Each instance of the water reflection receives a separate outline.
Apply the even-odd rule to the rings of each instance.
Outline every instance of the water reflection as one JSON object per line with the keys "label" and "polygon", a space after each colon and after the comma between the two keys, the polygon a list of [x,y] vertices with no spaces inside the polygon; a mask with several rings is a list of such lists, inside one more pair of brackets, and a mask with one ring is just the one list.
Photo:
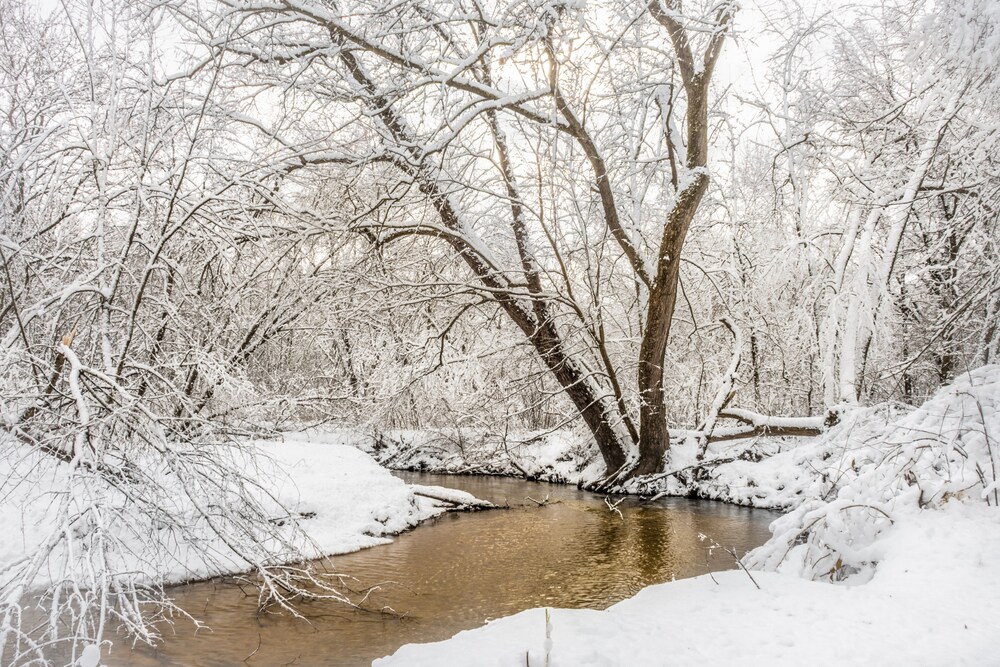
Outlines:
{"label": "water reflection", "polygon": [[[565,487],[498,478],[455,477],[402,472],[409,481],[456,487],[497,502],[510,502],[511,511],[446,515],[398,538],[392,544],[334,558],[334,567],[355,577],[358,589],[379,584],[367,605],[370,609],[392,608],[399,616],[354,612],[330,603],[306,603],[301,610],[306,619],[295,619],[286,614],[257,614],[256,598],[225,582],[211,582],[175,588],[176,602],[210,627],[194,634],[192,624],[179,622],[159,648],[121,646],[105,661],[110,665],[336,665],[364,665],[406,643],[440,640],[488,620],[538,606],[603,608],[632,595],[646,585],[735,566],[732,557],[699,539],[699,533],[742,553],[763,542],[774,513],[701,501],[668,498],[650,505],[628,498],[618,506],[621,516],[609,510],[602,497]],[[551,501],[541,508],[524,497],[543,498],[547,493]]]}

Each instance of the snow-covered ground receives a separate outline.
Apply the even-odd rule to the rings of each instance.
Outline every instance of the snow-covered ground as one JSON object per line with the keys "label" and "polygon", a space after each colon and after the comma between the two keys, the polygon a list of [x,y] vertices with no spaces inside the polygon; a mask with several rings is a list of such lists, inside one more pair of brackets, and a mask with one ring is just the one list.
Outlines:
{"label": "snow-covered ground", "polygon": [[[392,469],[425,471],[452,474],[481,474],[519,477],[550,482],[587,485],[601,480],[605,474],[598,450],[583,430],[561,430],[541,433],[516,431],[502,435],[475,429],[366,431],[341,429],[312,429],[286,435],[287,440],[347,444],[363,449],[383,465]],[[794,508],[823,480],[819,468],[812,464],[816,457],[826,457],[829,439],[760,437],[752,440],[737,440],[709,444],[702,468],[696,457],[700,446],[693,438],[672,443],[666,474],[632,483],[627,490],[645,495],[660,493],[677,496],[690,496],[770,509],[786,510]],[[857,421],[863,415],[884,426],[887,418],[898,411],[899,407],[883,406],[871,409],[848,412],[836,433],[844,432],[843,425]]]}
{"label": "snow-covered ground", "polygon": [[[446,489],[428,494],[426,489],[404,483],[360,450],[352,446],[295,442],[255,442],[248,445],[260,455],[251,465],[248,459],[246,473],[266,490],[276,523],[286,522],[288,512],[303,517],[298,523],[303,531],[295,539],[307,556],[314,557],[344,553],[388,542],[392,536],[459,503],[476,503],[471,495]],[[0,572],[10,573],[8,567],[39,552],[39,547],[61,531],[60,518],[67,515],[59,503],[72,483],[66,464],[7,440],[5,456],[0,457],[0,479],[8,480],[0,506]],[[122,571],[137,572],[151,580],[171,583],[245,571],[248,566],[221,540],[210,532],[176,544],[176,549],[150,553],[149,531],[169,530],[167,526],[143,526],[141,514],[120,527]],[[42,568],[32,584],[39,586],[47,584],[46,568]],[[452,502],[434,500],[429,494]],[[164,503],[178,500],[163,498]]]}
{"label": "snow-covered ground", "polygon": [[356,429],[308,429],[284,435],[288,440],[350,444],[367,452],[383,465],[392,469],[436,472],[450,474],[477,474],[511,476],[558,483],[578,484],[598,480],[605,470],[596,447],[583,431],[561,430],[546,432],[517,432],[504,434],[476,429],[363,431]]}
{"label": "snow-covered ground", "polygon": [[[898,406],[854,410],[826,434],[798,445],[763,443],[764,449],[743,449],[766,457],[743,456],[700,477],[665,477],[648,487],[681,494],[696,486],[704,496],[715,490],[728,500],[793,510],[771,524],[773,538],[743,560],[749,568],[654,586],[607,610],[551,610],[533,609],[435,644],[405,646],[378,665],[693,665],[734,663],[750,665],[1000,665],[1000,514],[997,479],[1000,468],[1000,365],[966,373],[918,408]],[[691,464],[693,454],[682,446],[672,462],[675,471]],[[729,457],[717,450],[708,457]]]}
{"label": "snow-covered ground", "polygon": [[[407,484],[372,459],[368,454],[350,446],[299,442],[267,442],[255,443],[283,474],[274,475],[276,496],[284,507],[309,517],[301,522],[302,527],[321,555],[341,554],[389,542],[391,536],[413,527],[419,522],[442,513],[454,505],[464,504],[473,505],[481,502],[470,494],[456,490]],[[437,502],[432,496],[446,500]]]}
{"label": "snow-covered ground", "polygon": [[[692,494],[788,511],[771,525],[772,539],[743,559],[748,568],[655,586],[606,610],[551,610],[533,609],[436,644],[407,645],[378,665],[604,665],[785,664],[1000,665],[1000,559],[1000,365],[967,372],[919,407],[888,405],[846,411],[840,423],[818,438],[729,443],[709,449],[707,460],[724,463],[699,469],[694,441],[673,448],[665,475],[635,483],[634,492]],[[587,481],[600,469],[587,445],[572,435],[527,436],[518,441],[481,438],[478,443],[461,434],[394,433],[388,437],[314,432],[250,445],[259,455],[246,472],[273,496],[273,506],[301,516],[307,551],[315,555],[339,553],[374,545],[455,503],[474,503],[473,497],[446,489],[408,485],[394,477],[362,448],[388,464],[403,462],[407,467],[534,475],[569,481]],[[0,571],[33,553],[59,528],[51,524],[67,481],[65,464],[8,442],[0,472],[9,483],[0,504]],[[244,569],[223,543],[200,542],[197,549],[148,554],[126,565],[157,580],[177,581]],[[492,450],[495,469],[483,469]],[[142,528],[169,532],[169,525]]]}
{"label": "snow-covered ground", "polygon": [[887,535],[882,545],[884,557],[872,582],[857,586],[838,586],[771,572],[752,572],[760,590],[743,571],[730,571],[653,586],[605,611],[550,609],[551,649],[547,651],[545,609],[533,609],[460,634],[442,643],[405,645],[391,657],[374,662],[377,666],[436,667],[523,665],[556,667],[668,665],[675,667],[714,665],[772,666],[776,665],[987,666],[1000,662],[1000,568],[996,563],[1000,548],[1000,514],[993,508],[951,513],[928,512],[919,520],[905,523]]}
{"label": "snow-covered ground", "polygon": [[[74,461],[73,465],[10,438],[0,442],[0,628],[8,640],[0,662],[25,665],[53,657],[37,646],[50,646],[75,667],[96,666],[112,625],[119,621],[140,639],[155,640],[156,609],[170,609],[169,593],[161,593],[163,585],[247,572],[258,573],[263,591],[274,585],[290,595],[300,586],[315,583],[334,599],[350,602],[319,569],[301,562],[390,542],[391,536],[452,508],[492,506],[461,491],[407,484],[356,447],[298,442],[232,442],[189,447],[174,457],[175,468],[133,465],[125,479]],[[75,644],[58,621],[72,613],[84,618]],[[184,468],[185,458],[196,462]],[[115,610],[106,610],[110,598]]]}

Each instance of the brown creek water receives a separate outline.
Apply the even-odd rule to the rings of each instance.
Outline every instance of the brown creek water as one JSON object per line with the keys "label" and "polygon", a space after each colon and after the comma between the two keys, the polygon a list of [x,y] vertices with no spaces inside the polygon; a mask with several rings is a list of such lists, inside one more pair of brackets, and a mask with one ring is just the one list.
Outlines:
{"label": "brown creek water", "polygon": [[[255,597],[225,579],[176,587],[171,592],[177,604],[209,627],[196,631],[190,622],[178,620],[173,627],[161,628],[165,639],[155,648],[142,646],[131,649],[119,641],[105,660],[106,665],[212,667],[227,665],[323,667],[365,665],[407,643],[439,641],[493,619],[533,607],[604,608],[631,596],[647,585],[737,567],[732,556],[710,545],[710,541],[743,554],[768,539],[768,525],[778,513],[704,501],[666,498],[649,504],[629,497],[616,507],[622,515],[610,510],[603,497],[570,487],[491,477],[464,477],[417,473],[398,473],[409,482],[462,489],[484,499],[511,506],[510,510],[445,514],[395,538],[393,543],[331,558],[335,570],[355,577],[357,590],[378,584],[380,589],[368,600],[367,608],[391,607],[398,616],[358,611],[333,602],[310,602],[300,605],[304,619],[278,613],[258,613]],[[543,507],[525,497],[542,500],[549,496]]]}

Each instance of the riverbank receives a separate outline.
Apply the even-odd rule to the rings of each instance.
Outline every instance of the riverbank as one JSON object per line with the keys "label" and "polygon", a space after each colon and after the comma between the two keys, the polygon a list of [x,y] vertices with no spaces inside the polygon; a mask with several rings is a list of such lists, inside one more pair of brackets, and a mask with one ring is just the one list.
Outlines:
{"label": "riverbank", "polygon": [[[772,539],[743,558],[741,570],[655,586],[605,611],[550,610],[530,610],[432,645],[406,646],[378,665],[509,664],[515,659],[537,665],[660,664],[667,656],[671,665],[715,664],[735,660],[752,665],[830,664],[985,665],[995,662],[1000,643],[994,631],[1000,608],[1000,367],[990,366],[963,375],[919,407],[889,406],[854,410],[823,436],[755,457],[721,455],[726,462],[696,476],[667,475],[635,483],[638,492],[663,484],[661,493],[719,489],[723,499],[747,504],[776,506],[792,510],[771,524]],[[693,452],[680,450],[671,461],[673,471]]]}
{"label": "riverbank", "polygon": [[[721,501],[738,505],[788,512],[816,499],[829,497],[842,481],[852,478],[860,461],[869,464],[886,452],[909,442],[920,442],[946,458],[951,445],[941,439],[967,431],[976,441],[981,460],[966,460],[969,466],[981,465],[988,485],[1000,467],[1000,425],[993,426],[994,402],[1000,393],[1000,366],[988,366],[966,373],[919,407],[893,403],[840,409],[840,421],[818,437],[765,437],[711,443],[699,460],[700,444],[693,439],[676,440],[668,453],[664,473],[631,480],[617,491],[642,496],[678,496]],[[311,429],[284,435],[287,441],[339,444],[360,448],[389,469],[457,475],[480,474],[585,486],[600,482],[606,473],[595,444],[581,430],[497,433],[479,429],[362,431],[355,429]]]}
{"label": "riverbank", "polygon": [[447,511],[492,508],[491,504],[459,490],[406,483],[362,451],[350,446],[305,442],[260,441],[253,444],[269,469],[265,473],[272,481],[271,488],[281,506],[299,518],[299,524],[312,548],[305,549],[307,557],[316,558],[347,553],[391,542],[393,537]]}
{"label": "riverbank", "polygon": [[[225,464],[168,477],[152,467],[133,467],[159,482],[156,496],[127,496],[128,486],[100,479],[85,465],[71,465],[18,441],[0,441],[0,479],[5,483],[0,508],[0,583],[19,597],[5,600],[0,609],[6,629],[23,614],[25,626],[43,627],[48,606],[104,594],[99,582],[113,580],[115,610],[94,620],[107,626],[93,635],[98,642],[67,639],[36,650],[38,635],[26,635],[19,648],[0,652],[0,664],[21,664],[16,652],[64,665],[96,664],[113,650],[131,663],[128,647],[133,641],[156,643],[171,624],[206,613],[199,604],[177,603],[178,588],[163,588],[196,582],[214,588],[216,578],[235,574],[260,586],[262,597],[246,597],[246,588],[224,585],[249,602],[254,617],[262,604],[281,600],[264,594],[275,588],[296,604],[310,594],[326,595],[330,604],[345,610],[366,595],[354,591],[348,578],[330,578],[324,558],[383,545],[423,521],[455,509],[486,509],[494,506],[460,490],[404,482],[355,447],[324,444],[246,441],[205,446],[201,453]],[[134,625],[115,628],[110,620],[133,621]]]}
{"label": "riverbank", "polygon": [[[450,509],[487,506],[471,495],[458,491],[407,484],[356,447],[315,443],[263,441],[244,443],[231,454],[236,465],[250,482],[246,487],[261,497],[253,499],[270,514],[275,531],[297,550],[289,552],[289,560],[315,559],[387,543],[392,537]],[[0,462],[0,478],[11,481],[0,507],[0,571],[5,571],[37,553],[61,531],[59,500],[74,481],[68,465],[10,440]],[[121,543],[110,567],[158,584],[169,585],[246,572],[249,568],[237,547],[209,527],[185,528],[185,539],[174,541],[176,548],[149,551],[148,531],[171,531],[171,525],[156,526],[149,516],[136,512],[112,527]],[[41,588],[50,581],[42,568],[32,584]],[[54,551],[49,557],[57,562],[66,557]]]}
{"label": "riverbank", "polygon": [[[475,656],[474,665],[509,659],[508,643],[534,663],[575,664],[645,664],[654,655],[678,655],[677,664],[748,657],[749,664],[838,663],[983,664],[984,650],[997,647],[982,622],[996,619],[1000,597],[1000,491],[996,479],[1000,456],[1000,366],[968,372],[919,407],[880,406],[846,412],[840,423],[818,438],[779,441],[763,439],[709,448],[708,466],[695,462],[696,442],[680,442],[672,451],[667,474],[638,481],[632,492],[643,495],[692,495],[787,511],[770,525],[771,539],[741,560],[744,570],[652,587],[606,611],[550,611],[552,649],[547,651],[544,619],[539,645],[537,608],[431,646],[404,645],[387,664],[463,664],[454,656]],[[266,539],[280,538],[308,557],[342,553],[391,541],[389,537],[455,505],[475,503],[472,495],[404,483],[362,449],[366,449],[386,463],[405,461],[429,468],[428,445],[407,449],[405,437],[304,433],[276,442],[248,442],[232,447],[225,470],[238,471],[255,507],[270,512]],[[102,529],[119,540],[101,566],[167,584],[248,570],[245,560],[215,531],[213,507],[198,508],[202,522],[163,524],[131,507]],[[8,443],[0,472],[10,483],[0,522],[9,538],[0,547],[0,566],[20,562],[61,529],[53,520],[72,480],[69,466],[16,443]],[[550,438],[487,440],[498,462],[494,473],[517,468],[523,478],[535,470],[562,477],[561,482],[583,481],[601,472],[581,442],[555,434]],[[455,465],[487,451],[460,435],[434,455]],[[601,534],[635,527],[600,497]],[[181,493],[157,498],[157,506],[170,505],[176,518],[191,515]],[[564,584],[563,569],[580,563],[561,561],[547,570],[556,585]],[[54,550],[49,557],[74,574],[78,562]],[[95,528],[81,522],[72,534],[75,540]],[[647,551],[629,549],[641,570]],[[95,508],[115,506],[112,491]],[[627,573],[634,569],[615,558],[611,565]],[[553,549],[562,554],[560,541],[547,534]],[[177,549],[152,549],[149,544],[177,545]],[[492,472],[464,468],[448,472]],[[719,632],[733,638],[717,642]]]}
{"label": "riverbank", "polygon": [[1000,549],[1000,517],[995,509],[952,514],[928,513],[917,522],[908,522],[881,543],[882,561],[873,580],[861,586],[842,586],[806,580],[793,574],[752,571],[753,581],[744,571],[734,570],[648,587],[632,598],[604,610],[550,609],[546,629],[546,609],[537,608],[491,622],[480,629],[463,632],[442,643],[405,645],[391,657],[373,663],[379,667],[488,666],[516,665],[567,667],[626,665],[669,665],[673,667],[732,664],[756,667],[784,665],[840,666],[844,665],[981,666],[996,664],[1000,640],[995,631],[1000,612],[1000,570],[995,562]]}
{"label": "riverbank", "polygon": [[[839,440],[863,421],[870,430],[884,427],[903,410],[901,406],[887,405],[846,412],[840,424],[821,437],[767,437],[710,443],[702,460],[698,458],[700,445],[695,439],[676,439],[667,457],[666,472],[629,482],[615,492],[648,497],[661,495],[716,500],[743,506],[787,512],[818,492],[827,481],[822,465],[814,465],[829,459]],[[309,429],[283,435],[287,441],[349,445],[365,451],[383,466],[395,470],[460,475],[491,475],[588,487],[601,482],[606,473],[597,448],[584,431],[570,429],[546,432],[514,432],[499,434],[486,430],[466,429],[365,431],[354,429]]]}
{"label": "riverbank", "polygon": [[[677,440],[669,451],[665,472],[630,482],[616,492],[649,497],[658,495],[715,500],[743,506],[782,511],[792,510],[807,498],[820,494],[830,475],[823,469],[842,437],[863,423],[868,431],[884,427],[903,411],[901,406],[886,405],[847,412],[839,425],[821,437],[758,438],[709,444],[703,459],[698,460],[699,443],[693,440]],[[451,475],[490,475],[587,487],[602,481],[606,471],[595,446],[585,432],[570,429],[543,433],[522,432],[499,435],[484,430],[414,430],[364,431],[353,429],[310,429],[283,435],[285,441],[349,445],[366,452],[385,467],[398,471],[428,472]]]}

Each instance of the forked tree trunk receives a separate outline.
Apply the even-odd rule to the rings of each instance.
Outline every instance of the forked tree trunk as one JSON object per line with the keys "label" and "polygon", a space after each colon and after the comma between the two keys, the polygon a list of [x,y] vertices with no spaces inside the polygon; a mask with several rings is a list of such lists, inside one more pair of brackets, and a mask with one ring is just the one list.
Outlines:
{"label": "forked tree trunk", "polygon": [[686,146],[687,158],[675,202],[665,221],[657,259],[656,272],[650,291],[647,321],[640,347],[637,381],[641,401],[639,423],[639,461],[630,476],[658,473],[662,468],[669,441],[664,382],[664,362],[677,296],[683,247],[688,231],[708,186],[708,92],[713,70],[732,19],[733,6],[722,4],[716,17],[718,28],[710,40],[700,61],[696,61],[685,28],[678,22],[675,2],[650,0],[649,13],[668,30],[687,97],[686,128]]}
{"label": "forked tree trunk", "polygon": [[[409,174],[434,207],[447,233],[416,229],[408,233],[431,233],[451,245],[486,290],[527,338],[581,416],[598,445],[612,482],[661,471],[669,443],[663,365],[677,298],[682,249],[691,224],[708,186],[707,160],[708,142],[708,91],[713,69],[730,26],[735,5],[723,3],[715,15],[716,28],[696,63],[685,28],[680,22],[677,0],[651,0],[649,13],[668,30],[687,96],[686,147],[668,145],[671,155],[687,154],[675,202],[664,223],[658,252],[654,260],[655,276],[647,275],[646,266],[620,223],[607,167],[590,135],[559,90],[555,49],[549,44],[552,96],[565,123],[560,129],[573,136],[589,157],[608,229],[623,250],[639,281],[649,288],[648,310],[639,354],[637,380],[641,404],[638,428],[633,424],[615,378],[615,397],[605,397],[587,372],[569,353],[542,291],[523,227],[520,199],[504,141],[492,110],[487,113],[500,155],[502,171],[511,205],[512,225],[529,294],[527,302],[522,287],[516,287],[474,243],[470,243],[460,213],[437,181],[437,174],[423,163],[415,136],[388,98],[381,95],[359,59],[348,49],[339,54],[351,77],[369,98],[371,110],[393,142],[410,153],[411,161],[396,163]],[[391,56],[338,26],[330,26],[334,32],[401,65],[419,67],[408,61]],[[465,81],[461,89],[478,93],[481,87]],[[628,455],[637,443],[639,456],[632,466]],[[488,78],[488,63],[482,63]],[[668,143],[677,139],[670,133]]]}

